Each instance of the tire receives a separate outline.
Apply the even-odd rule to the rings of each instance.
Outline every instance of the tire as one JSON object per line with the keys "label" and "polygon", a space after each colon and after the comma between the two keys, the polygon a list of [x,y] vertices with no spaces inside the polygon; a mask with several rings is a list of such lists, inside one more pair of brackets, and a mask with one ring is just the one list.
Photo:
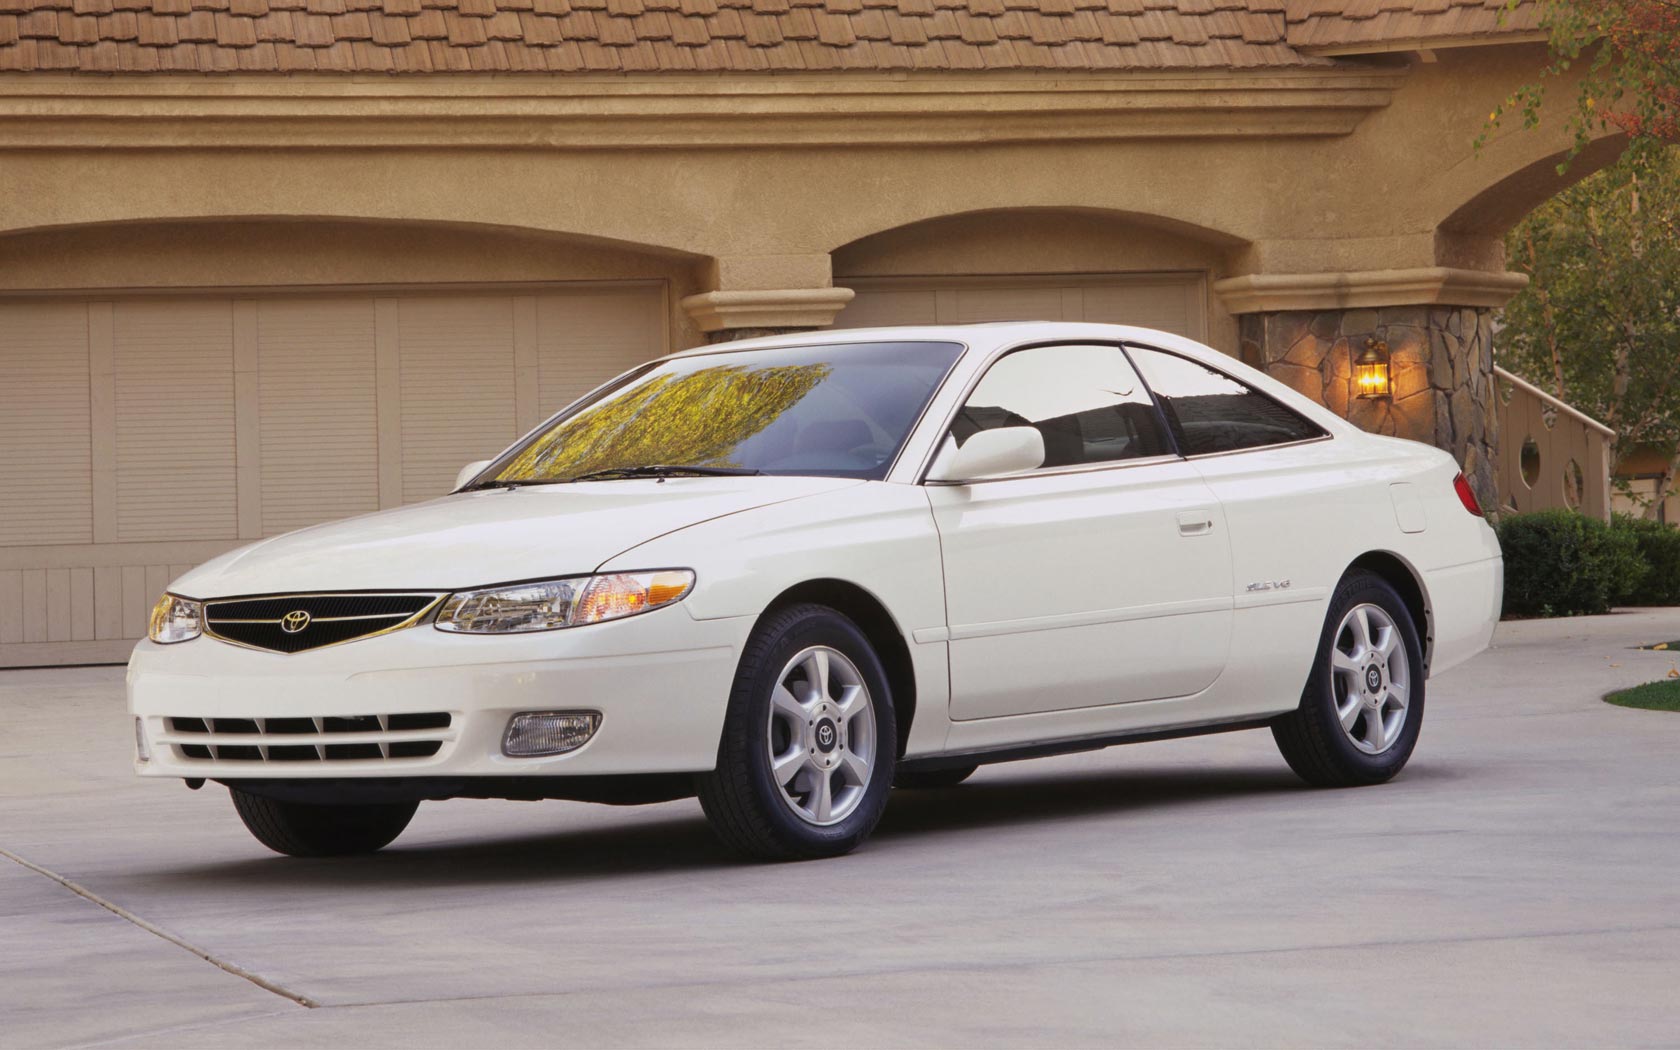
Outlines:
{"label": "tire", "polygon": [[[772,612],[755,629],[745,646],[731,693],[715,770],[698,778],[697,793],[713,829],[729,847],[751,858],[777,861],[834,857],[854,850],[872,833],[886,805],[896,764],[897,736],[893,702],[885,671],[865,636],[851,620],[824,606],[803,604]],[[781,756],[782,779],[772,770],[773,756]],[[813,683],[825,676],[828,689]]]}
{"label": "tire", "polygon": [[951,788],[962,783],[977,771],[978,764],[927,770],[899,770],[894,779],[894,787],[907,790],[933,790]]}
{"label": "tire", "polygon": [[265,846],[278,853],[295,857],[324,857],[374,853],[396,839],[407,826],[418,808],[418,802],[379,804],[315,805],[277,800],[229,788],[237,813],[255,838]]}
{"label": "tire", "polygon": [[1284,759],[1303,780],[1318,787],[1350,787],[1386,782],[1399,773],[1411,755],[1420,734],[1425,700],[1422,649],[1411,614],[1395,589],[1379,576],[1356,570],[1343,578],[1333,596],[1314,660],[1314,666],[1296,710],[1274,722],[1271,730]]}

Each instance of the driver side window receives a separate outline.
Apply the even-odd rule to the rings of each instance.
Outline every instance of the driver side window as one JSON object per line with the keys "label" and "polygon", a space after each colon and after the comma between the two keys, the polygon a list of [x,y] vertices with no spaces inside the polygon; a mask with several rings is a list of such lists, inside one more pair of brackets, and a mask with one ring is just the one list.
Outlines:
{"label": "driver side window", "polygon": [[1062,345],[1025,349],[1006,355],[991,366],[953,421],[950,433],[959,446],[979,430],[1024,426],[1037,429],[1044,439],[1046,468],[1094,464],[1169,454],[1160,418],[1149,392],[1119,347]]}

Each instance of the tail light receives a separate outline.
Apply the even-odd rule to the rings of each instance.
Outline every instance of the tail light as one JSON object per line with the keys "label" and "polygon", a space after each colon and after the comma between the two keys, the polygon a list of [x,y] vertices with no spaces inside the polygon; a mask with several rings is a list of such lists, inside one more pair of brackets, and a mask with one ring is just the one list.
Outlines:
{"label": "tail light", "polygon": [[1453,483],[1456,492],[1462,504],[1469,513],[1479,517],[1484,516],[1478,501],[1465,475],[1461,472],[1455,476]]}

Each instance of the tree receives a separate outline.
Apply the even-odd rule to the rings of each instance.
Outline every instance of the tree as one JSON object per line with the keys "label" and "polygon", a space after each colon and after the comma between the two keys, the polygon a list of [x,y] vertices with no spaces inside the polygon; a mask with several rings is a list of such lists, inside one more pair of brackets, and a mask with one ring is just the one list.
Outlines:
{"label": "tree", "polygon": [[[1578,153],[1595,131],[1616,128],[1629,135],[1641,150],[1680,138],[1680,0],[1538,0],[1541,25],[1549,36],[1551,63],[1539,81],[1522,87],[1490,117],[1490,130],[1506,112],[1521,111],[1528,127],[1537,123],[1547,81],[1585,63],[1570,123]],[[1530,0],[1507,0],[1507,11],[1513,11]]]}
{"label": "tree", "polygon": [[1508,264],[1530,276],[1532,283],[1505,308],[1500,335],[1500,363],[1600,420],[1617,432],[1612,455],[1615,466],[1637,447],[1661,449],[1667,461],[1649,516],[1673,487],[1680,467],[1680,148],[1629,151],[1618,163],[1557,196],[1517,225],[1507,237]]}

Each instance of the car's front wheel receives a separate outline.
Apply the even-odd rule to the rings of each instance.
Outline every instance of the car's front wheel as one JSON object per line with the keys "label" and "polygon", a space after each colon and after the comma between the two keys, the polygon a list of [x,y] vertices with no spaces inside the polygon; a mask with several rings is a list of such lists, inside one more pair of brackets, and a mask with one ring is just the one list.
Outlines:
{"label": "car's front wheel", "polygon": [[854,849],[873,831],[884,809],[895,768],[897,735],[892,698],[883,667],[867,639],[853,622],[830,608],[806,604],[775,611],[756,627],[744,650],[732,692],[715,770],[699,778],[698,793],[705,813],[719,836],[736,850],[762,860],[789,860],[836,856]]}
{"label": "car's front wheel", "polygon": [[277,800],[229,787],[236,810],[253,837],[275,852],[296,857],[320,857],[374,853],[396,839],[411,821],[419,803],[320,805]]}
{"label": "car's front wheel", "polygon": [[1272,724],[1273,735],[1284,757],[1295,773],[1315,786],[1340,787],[1380,783],[1393,778],[1407,762],[1420,734],[1425,694],[1422,652],[1415,624],[1403,600],[1388,582],[1370,572],[1354,571],[1342,579],[1333,597],[1313,669],[1297,709]]}

